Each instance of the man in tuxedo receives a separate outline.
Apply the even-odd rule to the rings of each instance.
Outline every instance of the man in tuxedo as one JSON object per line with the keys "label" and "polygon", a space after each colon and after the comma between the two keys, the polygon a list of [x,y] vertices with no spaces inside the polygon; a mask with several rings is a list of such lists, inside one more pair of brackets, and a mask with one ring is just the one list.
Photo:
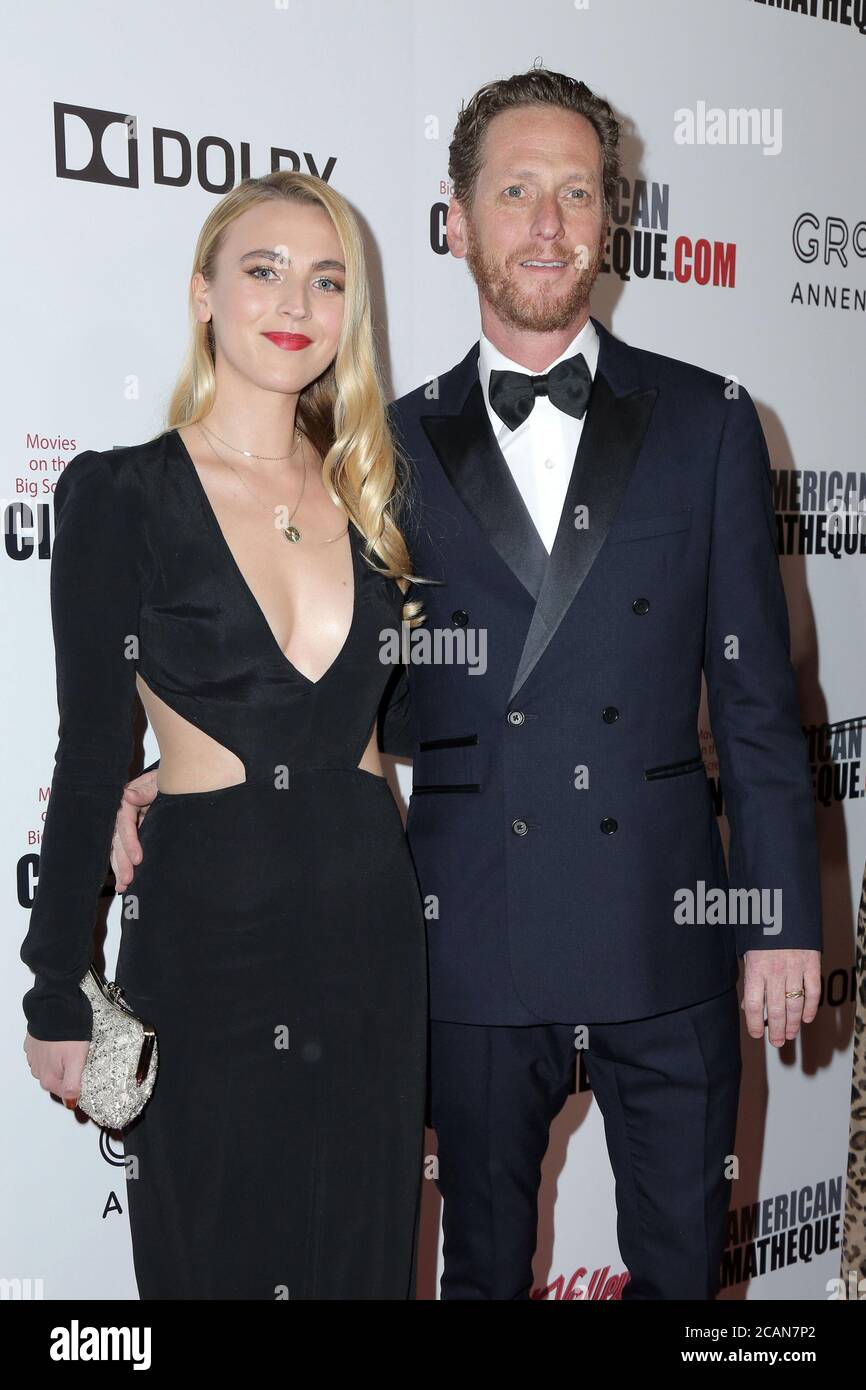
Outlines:
{"label": "man in tuxedo", "polygon": [[[740,1080],[738,957],[745,957],[744,1008],[748,1030],[779,1045],[817,1012],[821,926],[814,804],[789,650],[787,611],[778,565],[767,449],[752,399],[718,375],[623,343],[589,315],[589,293],[601,265],[619,164],[618,127],[607,103],[564,74],[535,70],[483,87],[460,113],[450,151],[449,249],[467,262],[479,292],[482,336],[451,371],[393,403],[391,422],[411,469],[411,504],[403,520],[422,597],[428,631],[449,637],[450,660],[411,663],[383,720],[382,747],[414,758],[408,834],[427,908],[431,999],[430,1120],[437,1133],[445,1240],[443,1299],[524,1299],[530,1296],[540,1174],[551,1122],[573,1089],[578,1047],[602,1115],[615,1182],[620,1250],[630,1273],[624,1299],[710,1299],[719,1286]],[[704,671],[731,835],[728,871],[696,733]],[[485,669],[458,659],[473,634],[486,638]],[[133,810],[118,818],[122,842],[134,844]],[[127,880],[131,866],[119,845],[115,865]]]}

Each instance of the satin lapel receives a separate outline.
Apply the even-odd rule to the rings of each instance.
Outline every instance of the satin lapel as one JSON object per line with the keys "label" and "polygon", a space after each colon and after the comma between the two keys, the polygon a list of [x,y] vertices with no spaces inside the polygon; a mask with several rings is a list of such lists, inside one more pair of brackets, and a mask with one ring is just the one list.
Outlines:
{"label": "satin lapel", "polygon": [[[587,576],[604,541],[632,475],[658,392],[652,388],[621,396],[614,394],[599,365],[556,535],[509,699],[522,687],[548,645]],[[575,507],[586,507],[586,525],[581,529],[574,527]]]}
{"label": "satin lapel", "polygon": [[468,391],[460,414],[423,416],[420,421],[452,486],[475,519],[488,540],[532,597],[537,600],[543,583],[548,556],[496,440],[484,402],[481,385],[476,373],[475,381]]}

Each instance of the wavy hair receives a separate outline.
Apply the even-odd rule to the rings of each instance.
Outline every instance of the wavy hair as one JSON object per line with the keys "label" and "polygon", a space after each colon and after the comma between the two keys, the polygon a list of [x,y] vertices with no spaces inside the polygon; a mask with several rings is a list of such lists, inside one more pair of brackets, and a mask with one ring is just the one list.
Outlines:
{"label": "wavy hair", "polygon": [[452,181],[454,198],[471,210],[477,180],[483,163],[485,134],[492,120],[502,111],[531,106],[554,106],[584,116],[595,129],[602,151],[602,186],[605,216],[610,217],[621,169],[620,142],[620,125],[607,101],[593,93],[586,83],[561,73],[549,70],[537,63],[527,71],[487,83],[476,91],[468,103],[462,103],[449,149],[449,177]]}
{"label": "wavy hair", "polygon": [[[191,280],[197,271],[208,281],[215,279],[217,259],[228,226],[253,206],[275,199],[321,206],[330,218],[342,247],[346,273],[344,313],[335,360],[299,394],[295,425],[322,457],[322,480],[331,499],[343,508],[365,538],[365,558],[378,572],[396,581],[403,595],[416,578],[411,572],[411,558],[396,516],[409,500],[407,494],[408,462],[398,448],[388,424],[386,404],[374,346],[369,286],[363,243],[355,216],[346,200],[319,177],[283,169],[259,178],[244,179],[215,205],[202,226],[195,249],[189,289],[190,334],[186,354],[167,409],[166,429],[195,424],[209,413],[215,400],[215,345],[212,323],[198,321]],[[413,600],[403,603],[403,621],[420,622],[421,601]],[[374,550],[383,568],[373,564]]]}

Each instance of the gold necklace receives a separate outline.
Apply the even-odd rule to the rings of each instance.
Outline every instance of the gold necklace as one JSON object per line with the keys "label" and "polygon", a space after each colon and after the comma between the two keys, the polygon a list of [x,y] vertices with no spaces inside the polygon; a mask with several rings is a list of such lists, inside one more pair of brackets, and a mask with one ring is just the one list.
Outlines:
{"label": "gold necklace", "polygon": [[[297,450],[297,446],[289,454],[282,456],[267,456],[255,454],[232,445],[223,439],[212,430],[210,431],[218,441],[235,452],[237,452],[248,458],[254,458],[269,461],[282,461],[292,458]],[[300,439],[300,431],[295,427],[295,438]],[[203,421],[200,421],[201,427],[207,431],[208,427],[204,425]]]}
{"label": "gold necklace", "polygon": [[[301,502],[305,489],[307,473],[306,456],[302,449],[304,468],[301,488],[297,502],[285,526],[281,530],[284,537],[290,543],[301,542],[302,534],[297,526],[291,524]],[[229,461],[221,458],[209,437],[209,432],[202,422],[198,422],[207,439],[212,451],[219,461],[229,467],[234,473],[250,496],[273,517],[274,508],[263,502],[249,487],[242,476]],[[330,544],[348,532],[348,522],[346,527],[335,536],[315,544]],[[293,457],[298,447],[302,448],[303,437],[297,428],[295,433],[299,443],[287,458]],[[270,456],[258,456],[238,449],[248,457],[268,458]]]}

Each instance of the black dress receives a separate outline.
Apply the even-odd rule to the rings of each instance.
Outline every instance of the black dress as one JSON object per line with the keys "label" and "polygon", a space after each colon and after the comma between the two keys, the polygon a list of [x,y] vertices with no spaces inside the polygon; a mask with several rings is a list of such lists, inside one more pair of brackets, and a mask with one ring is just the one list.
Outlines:
{"label": "black dress", "polygon": [[359,533],[350,524],[355,590],[351,631],[330,668],[314,683],[288,662],[230,551],[196,469],[176,430],[142,446],[76,455],[58,482],[52,580],[61,736],[43,840],[39,886],[22,955],[38,973],[24,1007],[34,1037],[90,1037],[90,1005],[76,988],[90,958],[93,913],[108,858],[113,823],[131,757],[135,670],[156,695],[243,760],[247,781],[214,791],[157,795],[141,826],[143,858],[124,897],[117,977],[131,1006],[158,1030],[160,1067],[152,1099],[126,1132],[127,1191],[137,1283],[144,1299],[406,1299],[414,1296],[413,1262],[421,1175],[426,1057],[426,963],[420,894],[396,803],[384,778],[358,768],[394,671],[380,661],[380,633],[399,626],[402,594],[367,567]]}

